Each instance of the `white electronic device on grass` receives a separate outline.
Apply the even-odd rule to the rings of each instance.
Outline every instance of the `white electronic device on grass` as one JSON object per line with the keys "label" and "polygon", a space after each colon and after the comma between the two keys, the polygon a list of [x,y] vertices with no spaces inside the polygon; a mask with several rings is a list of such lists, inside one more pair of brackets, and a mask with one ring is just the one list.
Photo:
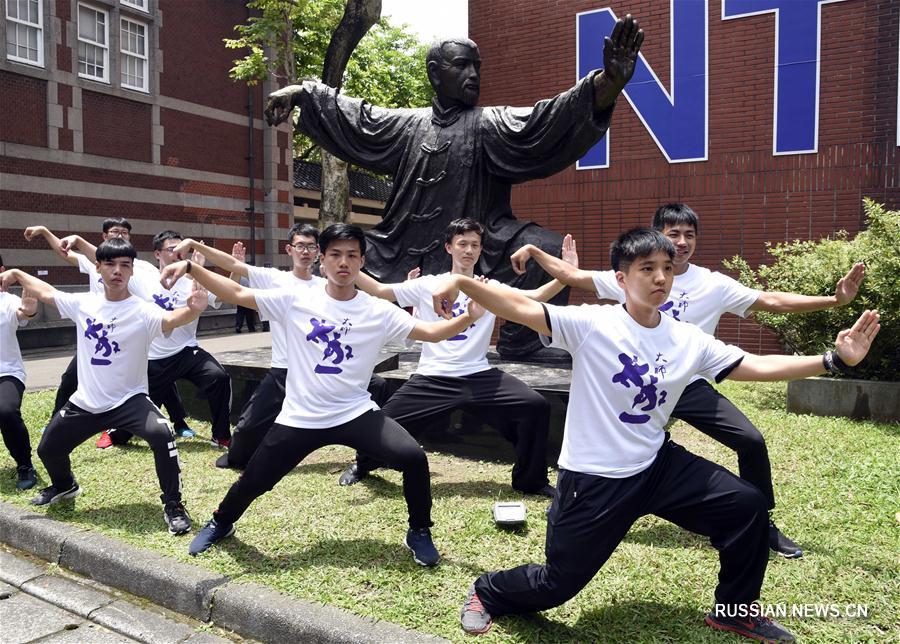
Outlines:
{"label": "white electronic device on grass", "polygon": [[493,515],[496,525],[511,527],[519,526],[525,523],[526,517],[526,508],[523,502],[496,502],[493,506]]}

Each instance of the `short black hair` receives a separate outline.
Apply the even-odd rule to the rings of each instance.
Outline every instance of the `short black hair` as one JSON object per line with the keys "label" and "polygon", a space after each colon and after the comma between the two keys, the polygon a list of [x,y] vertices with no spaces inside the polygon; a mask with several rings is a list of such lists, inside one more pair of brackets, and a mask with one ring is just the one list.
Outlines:
{"label": "short black hair", "polygon": [[326,253],[328,247],[333,241],[342,240],[358,240],[360,252],[364,257],[366,250],[366,240],[364,231],[359,226],[343,223],[337,223],[329,226],[323,230],[319,236],[319,247],[322,254]]}
{"label": "short black hair", "polygon": [[175,239],[184,240],[183,236],[178,232],[171,230],[163,230],[155,235],[153,238],[153,249],[156,251],[162,249],[164,242],[170,239]]}
{"label": "short black hair", "polygon": [[444,244],[451,244],[454,237],[469,232],[476,232],[482,238],[485,230],[482,225],[476,221],[470,218],[459,218],[450,222],[445,231],[444,240]]}
{"label": "short black hair", "polygon": [[107,233],[109,229],[113,227],[120,226],[126,228],[129,232],[132,230],[132,226],[128,220],[124,218],[108,218],[103,221],[102,228],[102,233]]}
{"label": "short black hair", "polygon": [[307,223],[295,223],[290,229],[287,236],[288,244],[293,244],[293,240],[294,236],[303,236],[312,237],[318,244],[319,236],[319,231],[315,226]]}
{"label": "short black hair", "polygon": [[120,238],[114,237],[104,241],[97,247],[96,254],[96,262],[107,261],[122,257],[127,257],[135,261],[137,254],[134,247],[130,242]]}
{"label": "short black hair", "polygon": [[693,226],[695,232],[699,232],[699,217],[690,207],[682,203],[670,203],[660,206],[655,213],[651,225],[652,228],[661,232],[668,226],[672,226],[685,224]]}
{"label": "short black hair", "polygon": [[2,255],[0,255],[0,266],[5,266],[5,264],[4,264],[2,259]]}
{"label": "short black hair", "polygon": [[672,242],[658,230],[642,228],[634,228],[619,236],[617,240],[611,244],[610,253],[611,263],[613,270],[626,272],[633,261],[649,256],[658,251],[666,252],[671,260],[675,256],[675,248]]}

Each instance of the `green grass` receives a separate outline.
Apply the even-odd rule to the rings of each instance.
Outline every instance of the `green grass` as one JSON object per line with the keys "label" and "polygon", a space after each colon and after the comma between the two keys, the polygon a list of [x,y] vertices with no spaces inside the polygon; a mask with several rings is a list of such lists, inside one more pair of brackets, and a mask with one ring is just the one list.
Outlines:
{"label": "green grass", "polygon": [[[528,527],[514,532],[495,529],[489,512],[493,501],[519,498],[509,486],[509,466],[431,454],[435,542],[443,558],[437,569],[424,569],[415,564],[401,542],[407,522],[398,473],[387,471],[349,488],[339,488],[336,477],[353,455],[347,448],[329,448],[316,452],[269,493],[256,501],[238,524],[236,536],[195,560],[187,555],[188,537],[172,538],[164,529],[151,455],[143,443],[97,452],[90,440],[73,452],[74,470],[85,493],[71,506],[36,511],[232,577],[263,584],[295,597],[326,603],[458,641],[466,639],[458,625],[458,610],[470,583],[480,572],[543,560],[546,502],[528,497]],[[771,557],[761,600],[773,604],[862,604],[868,607],[868,618],[787,618],[780,620],[806,642],[900,641],[898,558],[900,552],[899,425],[789,414],[784,409],[785,386],[727,383],[721,388],[765,433],[773,466],[779,526],[807,552],[801,561]],[[538,615],[500,619],[480,642],[623,642],[656,641],[736,642],[736,636],[714,632],[702,625],[717,578],[717,556],[704,540],[651,516],[639,521],[595,579],[572,602]],[[219,452],[199,438],[179,441],[186,503],[197,525],[207,519],[237,475],[213,466]],[[734,454],[689,427],[674,425],[674,439],[701,454],[735,470]],[[34,444],[52,406],[53,391],[26,395],[23,410]],[[0,449],[0,498],[25,507],[31,495],[15,492],[13,461]],[[194,427],[208,437],[209,426],[197,421]]]}

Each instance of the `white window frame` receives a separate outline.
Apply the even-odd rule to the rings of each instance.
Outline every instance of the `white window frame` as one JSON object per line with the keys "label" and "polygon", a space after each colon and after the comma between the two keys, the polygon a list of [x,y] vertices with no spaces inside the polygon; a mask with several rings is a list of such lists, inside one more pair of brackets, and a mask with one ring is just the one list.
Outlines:
{"label": "white window frame", "polygon": [[[110,74],[109,37],[109,26],[110,12],[88,4],[78,3],[77,8],[77,27],[79,48],[78,55],[78,77],[108,83]],[[81,36],[81,25],[80,21],[82,8],[104,16],[104,39],[105,43],[101,44],[99,42],[86,39]],[[94,47],[101,51],[103,56],[103,77],[81,71],[81,45],[83,42],[86,47]]]}
{"label": "white window frame", "polygon": [[133,9],[137,9],[145,12],[149,12],[148,4],[148,0],[120,0],[120,3],[125,6]]}
{"label": "white window frame", "polygon": [[[38,0],[37,3],[38,10],[37,23],[32,23],[20,18],[13,18],[10,14],[10,6],[12,2],[17,4],[18,0],[6,0],[5,9],[5,16],[7,23],[7,29],[6,33],[7,41],[7,59],[12,61],[40,67],[44,67],[43,19],[43,4],[44,0]],[[33,60],[8,53],[9,43],[9,27],[12,25],[22,25],[28,30],[34,30],[37,35],[37,60]],[[18,39],[16,43],[18,46]]]}
{"label": "white window frame", "polygon": [[[120,53],[120,86],[126,89],[149,93],[149,72],[148,43],[149,25],[132,19],[120,16],[120,31],[119,35]],[[125,22],[143,29],[144,53],[133,52],[125,49],[126,41],[124,33]],[[143,77],[143,84],[139,86],[126,83],[125,79],[126,69],[126,62],[128,58],[140,61],[143,68],[142,79]]]}

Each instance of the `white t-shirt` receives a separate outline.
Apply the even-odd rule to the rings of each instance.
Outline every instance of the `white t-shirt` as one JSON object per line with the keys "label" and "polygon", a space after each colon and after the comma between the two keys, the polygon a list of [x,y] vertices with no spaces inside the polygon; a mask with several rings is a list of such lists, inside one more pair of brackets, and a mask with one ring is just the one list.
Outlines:
{"label": "white t-shirt", "polygon": [[[159,272],[157,267],[147,261],[136,259],[133,264],[134,268],[133,275],[128,284],[128,291],[142,299],[148,300],[151,298],[144,287],[148,278],[155,275],[158,282]],[[70,255],[76,258],[80,272],[87,275],[89,279],[89,292],[102,296],[105,294],[103,282],[94,262],[80,253],[70,252]],[[137,279],[141,276],[145,279]]]}
{"label": "white t-shirt", "polygon": [[285,325],[287,344],[292,349],[287,353],[288,369],[285,401],[275,422],[295,428],[325,428],[338,426],[378,407],[369,395],[367,388],[381,348],[388,342],[404,340],[417,324],[414,318],[393,304],[358,291],[353,299],[341,302],[329,296],[324,289],[283,288],[253,291],[262,320],[281,321]]}
{"label": "white t-shirt", "polygon": [[547,305],[552,329],[552,343],[542,336],[544,344],[568,351],[573,357],[572,378],[559,466],[568,470],[615,478],[623,478],[639,473],[651,465],[664,439],[665,425],[684,389],[696,375],[713,379],[722,376],[746,354],[737,347],[727,345],[693,325],[677,323],[664,314],[656,328],[647,328],[638,324],[621,305],[589,305],[562,307]]}
{"label": "white t-shirt", "polygon": [[[750,306],[757,300],[761,292],[745,286],[728,276],[690,263],[686,272],[674,277],[673,284],[668,300],[660,307],[660,311],[677,320],[688,322],[697,326],[710,335],[714,334],[720,318],[725,313],[732,313],[741,317],[746,317]],[[592,275],[598,298],[615,300],[621,303],[625,301],[625,295],[616,281],[614,271],[594,271]]]}
{"label": "white t-shirt", "polygon": [[[135,273],[129,283],[136,283],[135,295],[138,295],[138,291],[144,295],[143,299],[165,311],[172,311],[186,306],[193,289],[193,280],[185,276],[180,277],[170,290],[160,284],[160,271],[156,269],[151,273],[147,272]],[[176,354],[186,348],[197,346],[196,332],[199,322],[199,318],[188,324],[175,328],[167,337],[161,336],[153,340],[149,353],[149,360],[157,360],[166,358]],[[218,309],[221,305],[213,293],[208,293],[208,305]]]}
{"label": "white t-shirt", "polygon": [[[300,288],[324,287],[327,282],[323,277],[313,276],[308,280],[299,279],[290,271],[286,271],[271,267],[263,267],[247,266],[250,287],[255,289]],[[279,321],[271,320],[270,324],[271,338],[271,367],[276,368],[287,368],[288,364],[287,355],[287,344],[285,326]]]}
{"label": "white t-shirt", "polygon": [[[486,355],[488,350],[496,316],[487,310],[484,315],[462,332],[446,340],[437,343],[423,342],[416,373],[429,376],[443,376],[462,377],[490,369]],[[433,310],[432,293],[441,283],[450,277],[450,272],[438,275],[428,275],[393,285],[394,294],[399,305],[405,307],[415,307],[415,316],[426,322],[443,320]],[[466,312],[470,298],[460,291],[452,309],[452,316],[456,317]],[[497,286],[504,286],[499,282],[491,279],[490,283]]]}
{"label": "white t-shirt", "polygon": [[93,413],[106,412],[118,406],[135,394],[148,394],[147,364],[149,349],[153,339],[162,335],[163,310],[133,296],[115,303],[93,293],[57,293],[54,297],[56,306],[62,316],[75,322],[76,334],[78,387],[70,400],[74,405]]}
{"label": "white t-shirt", "polygon": [[7,376],[15,377],[24,384],[26,375],[18,341],[16,335],[17,328],[27,324],[27,320],[19,320],[16,313],[21,305],[21,299],[17,296],[7,292],[0,292],[0,377]]}

